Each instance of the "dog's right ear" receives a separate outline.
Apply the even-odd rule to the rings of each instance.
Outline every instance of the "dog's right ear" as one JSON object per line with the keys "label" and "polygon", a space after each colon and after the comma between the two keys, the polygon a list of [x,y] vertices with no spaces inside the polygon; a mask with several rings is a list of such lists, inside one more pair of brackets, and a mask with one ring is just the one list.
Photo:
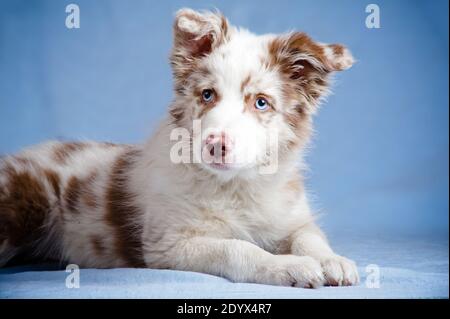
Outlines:
{"label": "dog's right ear", "polygon": [[171,61],[176,77],[183,76],[186,71],[191,68],[196,59],[200,58],[209,54],[213,49],[221,44],[228,37],[228,23],[225,17],[220,12],[199,12],[189,9],[182,9],[177,12],[174,24],[174,43],[171,57]]}
{"label": "dog's right ear", "polygon": [[218,45],[226,38],[228,30],[228,23],[225,17],[220,12],[199,12],[189,9],[182,9],[177,12],[174,25],[174,50],[177,55],[181,55],[187,58],[195,58],[210,53],[214,47]]}

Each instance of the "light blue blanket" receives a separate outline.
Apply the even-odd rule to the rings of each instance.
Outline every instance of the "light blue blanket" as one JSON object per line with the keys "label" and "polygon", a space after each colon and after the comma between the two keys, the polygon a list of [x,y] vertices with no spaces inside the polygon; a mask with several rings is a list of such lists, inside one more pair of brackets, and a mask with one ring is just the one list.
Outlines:
{"label": "light blue blanket", "polygon": [[415,237],[411,238],[373,238],[348,237],[344,239],[332,239],[337,251],[357,261],[361,277],[361,284],[355,287],[326,287],[318,289],[307,289],[280,287],[252,284],[232,283],[222,278],[198,273],[164,270],[142,269],[80,269],[79,288],[66,288],[66,279],[71,273],[48,266],[31,266],[8,268],[0,270],[0,298],[7,298],[449,298],[448,238]]}

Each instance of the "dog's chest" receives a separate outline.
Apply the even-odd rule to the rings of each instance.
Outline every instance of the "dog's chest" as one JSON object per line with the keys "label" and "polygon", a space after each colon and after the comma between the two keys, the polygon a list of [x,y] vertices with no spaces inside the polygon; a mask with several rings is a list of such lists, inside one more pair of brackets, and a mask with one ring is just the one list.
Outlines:
{"label": "dog's chest", "polygon": [[219,220],[224,232],[228,233],[229,237],[249,241],[269,251],[274,251],[280,241],[284,239],[289,234],[290,230],[289,217],[291,208],[289,203],[275,197],[268,200],[255,201],[239,198],[231,198],[211,201],[206,205],[199,208],[204,212],[206,212],[205,217]]}

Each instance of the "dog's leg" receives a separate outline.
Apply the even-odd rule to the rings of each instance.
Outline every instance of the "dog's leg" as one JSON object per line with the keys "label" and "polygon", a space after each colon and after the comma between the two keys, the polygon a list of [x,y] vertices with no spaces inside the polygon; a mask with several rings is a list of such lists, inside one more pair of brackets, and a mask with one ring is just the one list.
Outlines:
{"label": "dog's leg", "polygon": [[234,239],[221,239],[210,237],[195,237],[181,241],[165,254],[169,268],[199,272],[225,277],[235,282],[248,282],[264,284],[314,288],[323,285],[323,276],[320,264],[312,258],[307,256],[281,255],[274,255],[246,241]]}
{"label": "dog's leg", "polygon": [[359,278],[356,264],[352,261],[344,257],[335,254],[329,245],[325,236],[319,228],[314,223],[310,223],[292,234],[290,238],[290,252],[295,255],[302,256],[310,256],[319,261],[323,269],[323,272],[325,279],[327,285],[337,286],[354,285],[359,282]]}

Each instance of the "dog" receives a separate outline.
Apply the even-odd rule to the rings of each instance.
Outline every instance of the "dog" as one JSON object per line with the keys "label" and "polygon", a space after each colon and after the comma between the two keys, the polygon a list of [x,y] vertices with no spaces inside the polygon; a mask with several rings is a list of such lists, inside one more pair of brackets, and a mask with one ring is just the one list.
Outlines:
{"label": "dog", "polygon": [[244,29],[235,27],[219,12],[182,9],[176,13],[173,30],[174,41],[170,59],[174,80],[174,99],[167,114],[145,145],[127,145],[93,142],[48,142],[2,158],[0,162],[0,265],[4,266],[19,256],[25,260],[54,260],[91,268],[142,267],[200,272],[227,278],[231,281],[310,288],[326,285],[336,286],[355,285],[359,279],[355,262],[334,253],[316,222],[309,206],[302,179],[303,164],[302,157],[312,132],[312,119],[320,103],[327,94],[332,73],[348,69],[355,62],[349,50],[342,45],[317,43],[304,33],[294,32],[278,35],[256,35]]}

